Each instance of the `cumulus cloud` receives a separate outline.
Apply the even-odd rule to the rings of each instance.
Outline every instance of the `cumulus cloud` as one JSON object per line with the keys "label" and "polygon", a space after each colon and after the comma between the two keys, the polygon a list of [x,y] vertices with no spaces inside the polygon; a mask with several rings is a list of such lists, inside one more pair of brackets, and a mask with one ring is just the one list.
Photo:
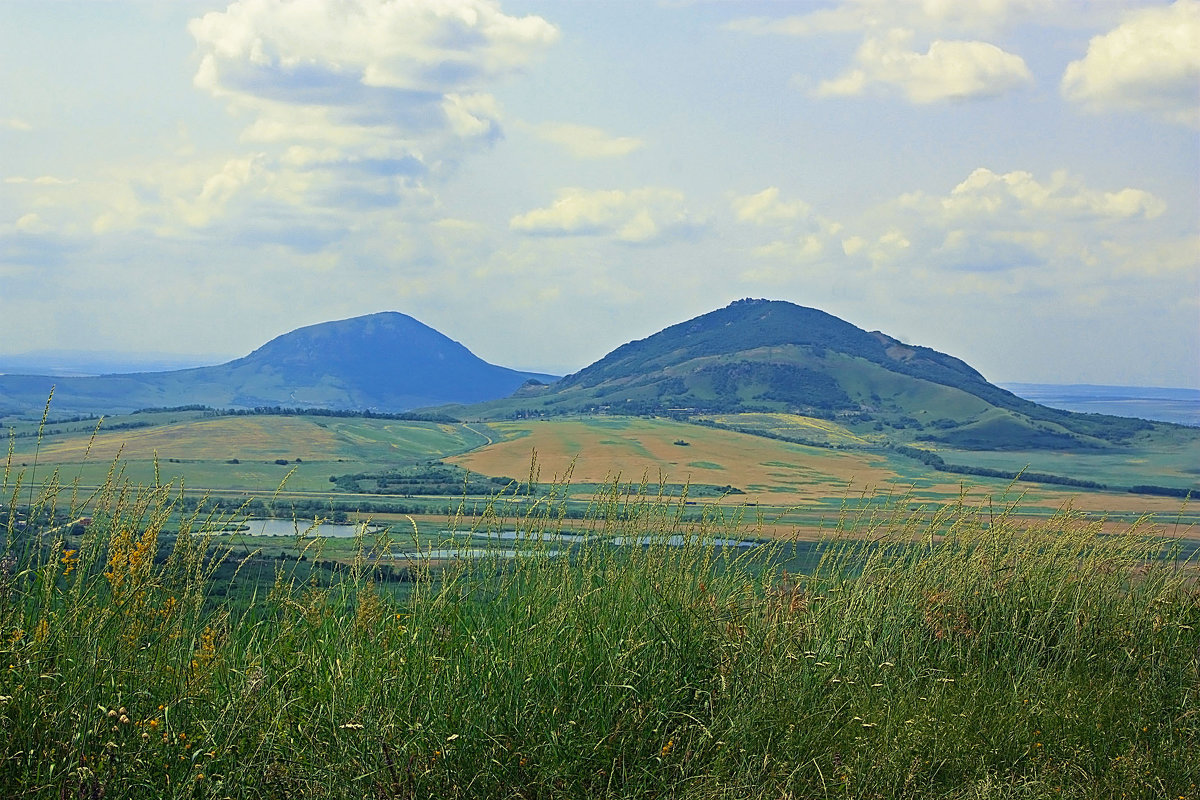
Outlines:
{"label": "cumulus cloud", "polygon": [[307,179],[314,191],[352,193],[364,174],[376,180],[375,198],[398,200],[428,175],[453,165],[463,154],[490,144],[502,134],[500,107],[488,90],[492,83],[520,71],[558,38],[558,29],[538,16],[506,16],[493,0],[411,0],[407,2],[328,0],[237,0],[224,11],[207,13],[188,24],[202,57],[193,83],[228,103],[232,111],[249,117],[244,139],[269,147],[298,147],[314,157],[307,161],[293,156],[278,164],[294,171],[312,170]]}
{"label": "cumulus cloud", "polygon": [[1200,3],[1195,0],[1178,0],[1170,6],[1144,9],[1131,14],[1113,30],[1091,39],[1085,57],[1069,64],[1062,78],[1061,89],[1064,96],[1092,111],[1138,111],[1150,113],[1168,121],[1200,128]]}
{"label": "cumulus cloud", "polygon": [[986,168],[978,168],[944,197],[930,197],[920,192],[903,196],[899,203],[947,221],[979,220],[993,226],[1021,221],[1043,223],[1052,218],[1060,220],[1090,220],[1153,219],[1166,211],[1165,203],[1149,192],[1128,187],[1113,191],[1100,191],[1088,188],[1080,180],[1061,170],[1053,173],[1048,181],[1040,182],[1028,171],[1020,171],[998,174]]}
{"label": "cumulus cloud", "polygon": [[1131,187],[1108,190],[1093,189],[1065,171],[1057,171],[1044,181],[1025,171],[998,173],[979,167],[943,196],[917,192],[900,196],[881,214],[913,245],[904,253],[896,253],[892,263],[900,264],[919,257],[921,269],[937,272],[1009,275],[1031,269],[1039,278],[1024,277],[1026,285],[1038,284],[1049,291],[1056,280],[1068,279],[1082,269],[1097,279],[1129,271],[1128,260],[1116,258],[1116,253],[1139,248],[1159,235],[1151,223],[1166,212],[1166,203],[1147,191]]}
{"label": "cumulus cloud", "polygon": [[277,0],[237,0],[223,12],[212,12],[192,21],[188,28],[206,53],[197,79],[216,91],[240,92],[289,102],[331,104],[346,102],[339,93],[349,89],[351,102],[361,99],[368,88],[439,95],[463,91],[523,67],[539,49],[557,39],[557,28],[539,17],[509,17],[491,0],[422,0],[402,3],[383,0],[310,0],[306,3]]}
{"label": "cumulus cloud", "polygon": [[37,213],[32,212],[21,216],[16,222],[14,226],[15,230],[23,233],[36,234],[46,233],[50,231],[50,227],[43,221]]}
{"label": "cumulus cloud", "polygon": [[633,137],[615,137],[598,128],[570,123],[545,123],[534,127],[534,131],[540,139],[561,146],[576,158],[607,158],[624,156],[642,147],[645,143],[640,139]]}
{"label": "cumulus cloud", "polygon": [[[1083,275],[1094,285],[1112,285],[1136,279],[1170,281],[1196,268],[1200,256],[1194,236],[1165,248],[1161,220],[1166,219],[1167,205],[1152,193],[1135,187],[1096,188],[1064,170],[1041,178],[1028,171],[995,172],[982,166],[942,193],[913,192],[901,195],[839,224],[810,209],[801,218],[784,221],[769,211],[779,205],[779,195],[769,190],[738,199],[733,205],[734,218],[744,223],[767,217],[775,219],[769,236],[745,245],[756,261],[741,274],[744,279],[771,285],[802,285],[819,274],[849,276],[895,287],[903,285],[913,298],[982,292],[1062,297],[1065,287],[1078,285]],[[758,230],[761,226],[741,225],[742,232]]]}
{"label": "cumulus cloud", "polygon": [[[863,37],[851,66],[835,77],[820,82],[815,94],[819,97],[860,95],[874,88],[898,90],[910,101],[917,104],[993,97],[1033,83],[1033,78],[1023,58],[987,41],[959,38],[965,35],[988,36],[1023,21],[1064,15],[1063,8],[1037,0],[982,0],[966,3],[956,0],[847,0],[834,6],[782,18],[745,18],[728,23],[727,28],[745,33],[808,36],[835,34],[859,34]],[[796,76],[796,85],[810,85],[808,77]]]}
{"label": "cumulus cloud", "polygon": [[733,197],[730,204],[734,219],[742,225],[767,230],[773,238],[764,244],[753,245],[749,251],[761,262],[749,268],[742,276],[748,279],[777,283],[793,275],[792,266],[799,264],[817,264],[842,247],[841,236],[843,225],[829,218],[815,213],[810,205],[800,199],[784,200],[778,187],[773,186],[754,194]]}
{"label": "cumulus cloud", "polygon": [[644,187],[628,191],[618,190],[591,190],[568,188],[561,190],[552,205],[515,216],[510,220],[510,229],[524,234],[559,236],[603,236],[628,244],[648,244],[683,235],[695,230],[698,224],[686,208],[683,194],[675,190],[653,187]]}
{"label": "cumulus cloud", "polygon": [[65,186],[76,183],[76,179],[65,179],[54,176],[45,175],[34,178],[30,178],[22,176],[12,176],[5,178],[4,183],[14,185],[25,185],[37,187]]}
{"label": "cumulus cloud", "polygon": [[770,187],[753,195],[735,197],[731,203],[736,219],[740,222],[762,225],[788,222],[807,217],[812,208],[800,199],[786,202],[780,200],[780,191],[778,187]]}
{"label": "cumulus cloud", "polygon": [[906,48],[914,35],[910,30],[896,29],[881,37],[867,37],[855,55],[856,66],[836,78],[822,82],[816,92],[817,96],[852,96],[862,94],[874,85],[899,89],[912,103],[924,104],[947,100],[961,100],[996,96],[1032,83],[1032,76],[1023,59],[992,44],[979,41],[933,41],[924,54]]}

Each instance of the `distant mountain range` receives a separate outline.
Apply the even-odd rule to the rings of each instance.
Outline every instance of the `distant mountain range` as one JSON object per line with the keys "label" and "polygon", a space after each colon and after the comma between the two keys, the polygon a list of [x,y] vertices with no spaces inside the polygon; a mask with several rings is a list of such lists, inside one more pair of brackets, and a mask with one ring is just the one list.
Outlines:
{"label": "distant mountain range", "polygon": [[557,376],[513,370],[483,361],[457,342],[405,314],[386,312],[304,327],[275,338],[248,355],[220,365],[179,370],[84,377],[0,375],[0,414],[28,414],[41,411],[53,386],[55,413],[120,413],[144,408],[201,405],[223,408],[251,408],[265,406],[367,410],[393,412],[452,403],[472,403],[506,396],[528,381],[554,381]]}
{"label": "distant mountain range", "polygon": [[964,361],[928,348],[906,344],[881,332],[869,332],[822,311],[781,301],[742,300],[620,347],[593,364],[564,378],[509,369],[484,362],[458,343],[403,313],[389,312],[305,327],[277,337],[247,356],[217,366],[92,377],[0,376],[0,414],[39,414],[52,386],[56,386],[53,407],[57,413],[115,413],[143,408],[201,405],[219,408],[289,407],[399,412],[432,407],[460,417],[491,419],[585,413],[662,414],[694,419],[743,412],[787,413],[830,419],[863,435],[878,434],[893,442],[922,442],[962,449],[1093,449],[1125,444],[1163,424],[1143,420],[1072,412],[1039,405],[991,383]]}

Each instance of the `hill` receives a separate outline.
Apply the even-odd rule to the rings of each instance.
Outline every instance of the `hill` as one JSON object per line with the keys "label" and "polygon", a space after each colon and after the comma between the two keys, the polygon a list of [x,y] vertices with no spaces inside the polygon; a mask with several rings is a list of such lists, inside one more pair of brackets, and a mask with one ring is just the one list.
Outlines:
{"label": "hill", "polygon": [[856,433],[876,433],[901,442],[922,442],[964,449],[1096,449],[1122,444],[1159,426],[1148,421],[1062,411],[1041,406],[988,382],[979,372],[961,360],[926,347],[910,345],[881,332],[868,332],[825,312],[780,301],[743,300],[621,346],[597,362],[549,386],[528,386],[510,398],[455,411],[492,419],[579,413],[664,414],[695,419],[721,414],[782,413],[834,419]]}
{"label": "hill", "polygon": [[57,413],[113,413],[151,407],[202,405],[226,408],[251,408],[261,406],[370,410],[388,413],[450,403],[473,403],[506,396],[529,381],[554,380],[554,376],[517,371],[483,361],[459,343],[405,314],[386,312],[304,327],[273,339],[245,357],[215,366],[169,371],[82,377],[0,375],[0,414],[29,414],[42,408],[52,387],[56,387],[53,406]]}

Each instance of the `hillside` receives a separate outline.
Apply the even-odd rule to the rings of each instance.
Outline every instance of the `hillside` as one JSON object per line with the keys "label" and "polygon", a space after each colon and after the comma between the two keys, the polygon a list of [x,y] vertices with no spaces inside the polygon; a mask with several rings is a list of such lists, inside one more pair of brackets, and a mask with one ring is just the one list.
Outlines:
{"label": "hillside", "polygon": [[920,442],[965,449],[1098,449],[1124,443],[1161,426],[1148,421],[1060,411],[1025,400],[991,383],[964,361],[928,348],[906,344],[881,332],[868,332],[827,313],[781,301],[743,300],[621,346],[600,360],[550,386],[527,386],[511,398],[456,411],[493,419],[578,413],[664,414],[695,419],[718,414],[789,413],[836,420],[853,432],[886,435],[891,441]]}
{"label": "hillside", "polygon": [[83,377],[0,375],[0,414],[28,415],[41,410],[52,387],[56,387],[53,406],[57,413],[113,413],[151,407],[202,405],[225,408],[249,408],[264,406],[369,410],[391,412],[449,403],[473,403],[506,396],[528,381],[554,380],[553,376],[517,371],[485,362],[459,343],[405,314],[386,312],[304,327],[277,337],[244,357],[220,365],[172,371]]}

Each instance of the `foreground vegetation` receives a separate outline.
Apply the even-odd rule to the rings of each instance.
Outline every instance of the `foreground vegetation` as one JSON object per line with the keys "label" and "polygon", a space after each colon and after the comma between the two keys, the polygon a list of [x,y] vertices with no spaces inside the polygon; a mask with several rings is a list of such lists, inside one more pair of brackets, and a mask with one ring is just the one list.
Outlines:
{"label": "foreground vegetation", "polygon": [[[201,510],[184,515],[172,542],[159,538],[181,495],[174,485],[131,488],[114,468],[101,490],[85,498],[51,480],[33,488],[10,461],[3,482],[5,552],[0,557],[0,794],[13,797],[385,797],[389,798],[1196,797],[1200,773],[1200,595],[1193,570],[1137,526],[1115,537],[1069,511],[1039,523],[1020,523],[1013,508],[959,504],[928,514],[898,502],[890,513],[845,517],[809,574],[787,575],[760,549],[730,554],[715,543],[745,533],[744,519],[716,509],[699,521],[684,514],[684,501],[613,487],[596,494],[585,523],[594,540],[567,550],[544,540],[521,557],[418,564],[402,595],[375,583],[366,550],[331,581],[303,580],[296,561],[280,562],[269,584],[247,602],[227,603],[214,576],[236,561],[212,537],[229,522]],[[484,530],[515,526],[535,539],[562,524],[560,492],[513,514],[495,504],[472,524]],[[80,539],[47,522],[51,510],[92,518]],[[613,547],[605,537],[650,536],[647,547]]]}

